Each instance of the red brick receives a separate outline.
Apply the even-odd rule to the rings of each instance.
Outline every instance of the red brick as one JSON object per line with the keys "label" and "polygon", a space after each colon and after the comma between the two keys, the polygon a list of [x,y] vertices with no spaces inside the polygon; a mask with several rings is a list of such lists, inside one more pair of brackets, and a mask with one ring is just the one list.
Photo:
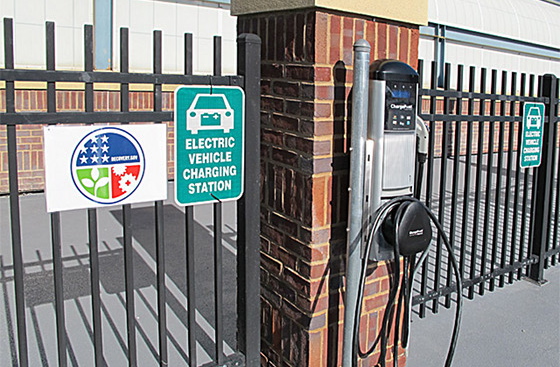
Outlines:
{"label": "red brick", "polygon": [[276,63],[263,63],[261,66],[261,74],[263,78],[281,78],[284,76],[283,69],[283,65]]}
{"label": "red brick", "polygon": [[332,77],[332,68],[326,67],[316,67],[314,72],[315,76],[315,81],[324,81],[326,82],[331,81]]}
{"label": "red brick", "polygon": [[342,20],[340,16],[336,15],[330,15],[330,30],[329,35],[330,39],[329,44],[330,48],[329,49],[329,63],[333,64],[340,60],[341,56],[341,26]]}
{"label": "red brick", "polygon": [[389,56],[387,56],[391,59],[397,59],[398,57],[398,53],[399,31],[399,27],[395,25],[389,25]]}
{"label": "red brick", "polygon": [[347,66],[352,65],[353,59],[353,44],[354,28],[353,30],[354,23],[354,19],[348,16],[343,18],[343,32],[342,36],[343,40],[342,51],[342,59]]}
{"label": "red brick", "polygon": [[277,98],[265,97],[261,97],[261,108],[268,111],[279,112],[283,112],[284,108],[284,103],[282,99]]}
{"label": "red brick", "polygon": [[419,38],[419,30],[417,29],[413,29],[412,28],[410,38],[411,36],[410,45],[410,50],[409,63],[415,70],[417,67],[418,60]]}
{"label": "red brick", "polygon": [[314,75],[315,71],[313,66],[304,66],[290,65],[286,67],[286,78],[304,81],[314,81]]}
{"label": "red brick", "polygon": [[272,85],[272,89],[274,94],[278,96],[295,97],[299,97],[300,93],[300,87],[298,83],[289,82],[281,81],[275,81]]}
{"label": "red brick", "polygon": [[387,58],[388,53],[387,48],[387,24],[379,22],[377,23],[376,42],[375,40],[377,53],[372,61],[376,59],[382,59]]}
{"label": "red brick", "polygon": [[314,91],[314,96],[316,99],[323,100],[332,100],[334,97],[334,90],[333,86],[315,86]]}
{"label": "red brick", "polygon": [[327,183],[328,178],[324,177],[314,178],[312,195],[313,201],[313,214],[312,227],[324,227],[327,223],[327,198],[328,200],[327,191]]}
{"label": "red brick", "polygon": [[321,332],[309,333],[309,346],[311,353],[309,353],[309,360],[307,366],[312,367],[326,366],[327,356],[327,346],[325,334],[326,330]]}
{"label": "red brick", "polygon": [[297,118],[288,117],[283,115],[277,114],[273,114],[271,118],[272,126],[285,130],[294,131],[295,133],[298,129],[299,124]]}
{"label": "red brick", "polygon": [[410,62],[408,57],[409,55],[409,36],[410,32],[409,30],[405,28],[401,28],[400,31],[399,53],[398,58],[401,61],[408,63]]}
{"label": "red brick", "polygon": [[316,103],[315,106],[315,111],[314,116],[317,117],[322,118],[326,118],[331,117],[332,113],[333,113],[331,104],[325,103]]}
{"label": "red brick", "polygon": [[354,42],[360,39],[365,39],[365,20],[361,19],[355,19],[355,37]]}

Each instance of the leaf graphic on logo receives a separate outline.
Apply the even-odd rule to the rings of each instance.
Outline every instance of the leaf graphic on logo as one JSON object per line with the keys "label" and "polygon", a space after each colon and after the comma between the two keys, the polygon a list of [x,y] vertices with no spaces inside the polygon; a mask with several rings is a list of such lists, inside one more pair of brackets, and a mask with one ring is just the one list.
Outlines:
{"label": "leaf graphic on logo", "polygon": [[109,178],[107,177],[101,177],[95,184],[94,193],[97,197],[97,192],[101,187],[106,186],[109,182]]}
{"label": "leaf graphic on logo", "polygon": [[108,184],[109,183],[109,179],[108,177],[104,177],[98,180],[95,184],[95,188],[97,191],[97,189],[102,187]]}
{"label": "leaf graphic on logo", "polygon": [[98,168],[94,167],[96,168],[93,168],[91,172],[91,176],[93,180],[93,181],[97,181],[99,178],[99,172]]}
{"label": "leaf graphic on logo", "polygon": [[81,181],[82,184],[86,187],[90,188],[94,187],[94,183],[91,179],[87,178],[83,178]]}

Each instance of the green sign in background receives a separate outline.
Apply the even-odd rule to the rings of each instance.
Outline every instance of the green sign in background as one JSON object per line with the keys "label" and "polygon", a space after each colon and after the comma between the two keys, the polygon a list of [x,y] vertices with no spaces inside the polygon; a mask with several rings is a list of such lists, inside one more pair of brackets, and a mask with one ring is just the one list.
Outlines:
{"label": "green sign in background", "polygon": [[541,165],[543,129],[545,118],[545,108],[543,103],[525,103],[524,105],[523,120],[520,163],[521,168],[537,167]]}
{"label": "green sign in background", "polygon": [[237,200],[243,194],[244,184],[244,92],[240,87],[206,86],[178,87],[175,93],[175,200],[180,205],[192,205],[220,201]]}

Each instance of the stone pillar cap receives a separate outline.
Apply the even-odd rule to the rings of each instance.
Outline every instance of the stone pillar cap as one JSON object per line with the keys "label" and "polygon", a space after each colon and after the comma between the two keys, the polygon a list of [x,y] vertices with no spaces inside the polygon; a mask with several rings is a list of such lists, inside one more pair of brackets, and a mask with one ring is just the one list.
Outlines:
{"label": "stone pillar cap", "polygon": [[231,0],[231,11],[232,15],[241,15],[310,8],[320,8],[381,18],[419,25],[426,25],[428,21],[428,0],[374,0],[360,1],[338,0],[268,0],[264,1],[260,0]]}

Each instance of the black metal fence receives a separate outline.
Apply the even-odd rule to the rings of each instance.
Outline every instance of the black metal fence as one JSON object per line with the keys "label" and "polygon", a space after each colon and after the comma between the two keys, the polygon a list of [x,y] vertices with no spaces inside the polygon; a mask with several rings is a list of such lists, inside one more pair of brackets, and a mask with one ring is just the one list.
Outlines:
{"label": "black metal fence", "polygon": [[[13,365],[52,365],[46,344],[56,343],[58,365],[80,364],[76,346],[85,341],[91,350],[91,360],[84,362],[89,365],[123,365],[109,359],[114,350],[122,350],[129,366],[168,365],[256,365],[260,363],[259,254],[259,168],[260,38],[246,34],[238,38],[238,76],[221,76],[221,37],[214,37],[214,76],[192,75],[192,34],[185,34],[185,75],[162,74],[162,31],[153,31],[153,74],[129,73],[128,29],[120,29],[120,72],[99,72],[93,70],[93,26],[84,26],[85,71],[55,71],[55,24],[46,22],[46,70],[14,69],[14,49],[13,20],[4,18],[5,69],[0,69],[0,80],[5,81],[5,112],[0,113],[0,124],[6,128],[9,163],[9,200],[2,208],[10,212],[4,228],[10,234],[1,238],[11,242],[11,248],[0,254],[0,277],[6,324],[2,327],[6,332]],[[213,203],[211,225],[200,225],[193,207],[182,209],[161,201],[150,204],[87,210],[87,215],[81,212],[45,214],[43,206],[31,197],[23,197],[18,187],[17,126],[27,124],[80,124],[149,122],[160,123],[173,120],[173,111],[163,111],[163,88],[164,84],[179,85],[235,85],[244,87],[246,98],[246,153],[245,195],[234,205],[227,206],[226,225],[235,227],[224,233],[223,203]],[[47,82],[47,112],[16,111],[15,84],[19,81]],[[84,82],[84,112],[57,112],[57,82]],[[120,84],[120,111],[102,112],[94,111],[94,82]],[[130,85],[136,83],[153,85],[153,111],[130,111]],[[41,251],[36,250],[37,261],[26,261],[23,251],[32,246],[26,238],[52,246],[52,261],[42,259]],[[51,327],[41,328],[46,321],[37,319],[37,307],[45,304],[54,306],[55,336]],[[67,228],[70,224],[83,229],[87,254],[77,253],[77,242],[68,238],[78,231]],[[115,312],[101,296],[113,287],[123,313]],[[104,260],[113,258],[118,252],[124,263],[124,289],[118,288],[121,272],[112,270],[120,265],[113,261],[103,267]],[[78,327],[67,317],[69,312],[68,298],[73,300],[84,324]],[[112,226],[106,219],[111,214],[118,224],[116,249],[107,238]],[[139,269],[140,249],[152,262],[147,271]],[[85,338],[72,338],[74,328],[86,328]],[[155,294],[148,295],[139,289],[143,283],[151,284]],[[213,283],[210,290],[199,291],[201,278]],[[146,313],[151,316],[153,327],[140,326]],[[39,302],[34,291],[55,295]],[[40,219],[24,229],[21,225],[34,215]],[[149,358],[139,353],[137,340],[141,340]],[[222,249],[226,244],[230,250],[225,265]],[[39,231],[42,220],[49,221],[45,233]],[[170,360],[169,351],[172,346],[178,359]],[[200,230],[206,231],[205,243],[200,243]],[[29,345],[34,346],[34,360],[29,357]],[[84,305],[80,297],[90,299],[90,305]],[[197,357],[202,347],[206,360]],[[200,326],[211,316],[210,326]],[[183,344],[177,329],[187,338]],[[224,280],[229,288],[237,288],[237,292],[224,288]],[[148,244],[141,249],[137,244],[143,241]],[[30,270],[38,265],[41,270],[37,273]],[[170,289],[171,283],[178,290],[174,294]],[[75,274],[89,274],[84,280]],[[39,282],[46,278],[52,277],[52,282]],[[169,318],[169,310],[173,312],[173,324]],[[126,322],[119,322],[119,316],[124,316]],[[84,217],[86,224],[75,221]],[[8,354],[1,358],[8,364]],[[201,298],[201,293],[213,299]],[[34,341],[27,336],[34,333]],[[176,323],[186,326],[178,329]],[[201,335],[201,327],[207,335]]]}
{"label": "black metal fence", "polygon": [[[554,75],[536,76],[491,70],[470,68],[466,79],[464,67],[460,64],[455,72],[446,64],[444,76],[444,88],[437,88],[437,65],[433,63],[430,76],[421,75],[421,79],[430,78],[431,89],[420,89],[420,100],[423,104],[421,116],[430,127],[430,152],[421,195],[428,205],[434,210],[445,227],[454,248],[462,273],[464,290],[469,298],[480,295],[525,276],[537,282],[544,282],[544,269],[557,263],[560,250],[558,224],[560,208],[559,151],[560,141],[558,109],[558,81]],[[419,306],[419,315],[423,317],[430,302],[432,312],[437,313],[442,299],[444,307],[450,307],[452,293],[458,291],[452,280],[450,263],[438,240],[434,255],[427,258],[416,281],[414,303]],[[523,105],[527,102],[542,102],[546,106],[541,167],[521,169],[519,151],[521,142]],[[456,87],[451,89],[452,79],[456,80]],[[419,70],[424,70],[420,61]]]}

